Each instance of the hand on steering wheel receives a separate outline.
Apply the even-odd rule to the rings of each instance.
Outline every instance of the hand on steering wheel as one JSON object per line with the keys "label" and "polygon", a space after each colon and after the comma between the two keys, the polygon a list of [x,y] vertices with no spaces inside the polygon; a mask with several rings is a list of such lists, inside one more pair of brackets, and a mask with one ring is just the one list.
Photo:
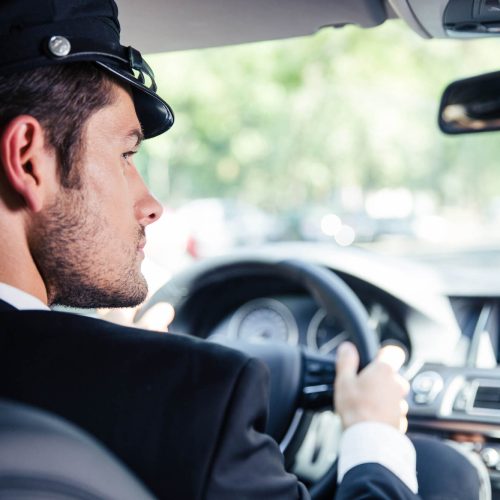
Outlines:
{"label": "hand on steering wheel", "polygon": [[336,368],[335,393],[335,409],[341,418],[343,427],[347,428],[360,422],[373,421],[387,424],[405,433],[408,424],[406,417],[408,410],[408,405],[404,398],[409,390],[409,384],[398,372],[405,360],[405,354],[403,350],[396,346],[389,345],[382,348],[374,361],[367,366],[358,374],[359,362],[359,357],[354,345],[347,342],[339,346]]}

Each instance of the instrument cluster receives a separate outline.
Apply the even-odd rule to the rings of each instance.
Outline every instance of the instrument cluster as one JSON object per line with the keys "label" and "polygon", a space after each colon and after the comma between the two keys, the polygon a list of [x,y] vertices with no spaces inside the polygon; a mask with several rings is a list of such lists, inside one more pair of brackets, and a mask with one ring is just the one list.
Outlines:
{"label": "instrument cluster", "polygon": [[[337,348],[343,341],[351,339],[351,334],[347,331],[339,318],[334,316],[327,317],[324,310],[317,307],[311,299],[307,297],[300,298],[280,297],[263,297],[246,302],[235,310],[230,317],[227,326],[226,334],[231,337],[248,340],[255,339],[263,341],[275,341],[284,342],[294,345],[303,345],[321,354],[333,356]],[[410,352],[411,348],[409,338],[402,321],[385,305],[378,300],[370,299],[363,301],[368,313],[370,325],[377,335],[381,343],[393,342],[402,345]]]}

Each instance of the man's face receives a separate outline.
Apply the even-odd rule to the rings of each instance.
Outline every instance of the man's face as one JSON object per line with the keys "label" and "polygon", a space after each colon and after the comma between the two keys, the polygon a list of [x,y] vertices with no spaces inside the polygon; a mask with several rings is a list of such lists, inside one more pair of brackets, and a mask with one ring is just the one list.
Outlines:
{"label": "man's face", "polygon": [[162,209],[146,188],[133,163],[132,155],[136,151],[141,138],[140,125],[130,95],[121,87],[114,85],[115,98],[112,104],[98,111],[88,119],[84,136],[84,148],[79,164],[75,166],[80,173],[81,187],[77,189],[68,189],[58,186],[53,202],[35,218],[30,240],[32,254],[47,288],[49,303],[78,307],[123,307],[136,305],[146,299],[147,285],[140,269],[145,241],[145,226],[160,217]]}

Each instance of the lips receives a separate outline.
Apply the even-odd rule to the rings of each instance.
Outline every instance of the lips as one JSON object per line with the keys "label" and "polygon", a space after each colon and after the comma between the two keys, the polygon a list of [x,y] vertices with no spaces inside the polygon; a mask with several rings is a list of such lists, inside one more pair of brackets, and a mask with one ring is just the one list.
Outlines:
{"label": "lips", "polygon": [[137,236],[138,240],[137,249],[137,253],[141,255],[142,256],[144,256],[144,249],[146,245],[146,239],[145,228],[141,226],[138,228],[138,232]]}
{"label": "lips", "polygon": [[145,247],[146,243],[146,240],[141,240],[138,245],[137,248],[139,251],[143,251]]}

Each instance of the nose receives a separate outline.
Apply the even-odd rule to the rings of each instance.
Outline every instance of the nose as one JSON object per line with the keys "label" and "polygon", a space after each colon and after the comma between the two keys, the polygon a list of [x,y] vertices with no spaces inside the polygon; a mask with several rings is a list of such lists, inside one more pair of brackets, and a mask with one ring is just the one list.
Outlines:
{"label": "nose", "polygon": [[135,205],[135,216],[139,223],[144,227],[154,222],[159,219],[163,211],[163,207],[158,200],[154,197],[145,184],[141,177],[137,173],[138,194]]}
{"label": "nose", "polygon": [[139,221],[142,226],[146,226],[154,222],[160,218],[163,212],[163,207],[155,197],[147,190],[147,195],[141,203],[140,211],[139,216]]}

